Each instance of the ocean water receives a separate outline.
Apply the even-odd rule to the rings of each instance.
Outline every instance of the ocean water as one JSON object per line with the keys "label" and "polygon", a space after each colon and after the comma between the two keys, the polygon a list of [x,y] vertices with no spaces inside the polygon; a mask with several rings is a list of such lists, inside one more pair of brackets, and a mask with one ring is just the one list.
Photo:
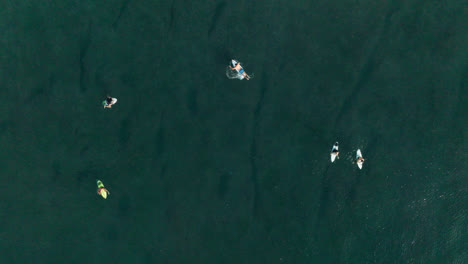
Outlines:
{"label": "ocean water", "polygon": [[[0,10],[0,157],[0,263],[455,263],[467,263],[468,189],[467,185],[468,7],[465,1],[205,1],[50,1],[3,1]],[[247,73],[254,75],[250,81],[229,80],[224,73],[231,58],[240,59]],[[96,179],[102,180],[111,194],[106,201],[96,194]],[[340,141],[340,159],[331,164],[329,153],[334,142]],[[112,109],[103,109],[101,103],[108,94],[120,100]],[[356,149],[361,149],[366,162],[360,171],[354,163]]]}

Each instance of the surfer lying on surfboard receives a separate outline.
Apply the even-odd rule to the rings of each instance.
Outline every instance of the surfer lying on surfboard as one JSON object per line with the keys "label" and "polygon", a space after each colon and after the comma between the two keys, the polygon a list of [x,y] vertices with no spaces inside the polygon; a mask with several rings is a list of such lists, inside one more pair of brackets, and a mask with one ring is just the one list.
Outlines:
{"label": "surfer lying on surfboard", "polygon": [[237,71],[239,75],[239,79],[241,79],[241,80],[245,78],[247,80],[251,79],[250,78],[250,77],[244,70],[238,61],[234,60],[231,60],[231,65],[228,66],[233,70],[235,70]]}
{"label": "surfer lying on surfboard", "polygon": [[331,158],[331,162],[334,162],[335,158],[338,158],[339,160],[339,150],[338,152],[339,146],[337,141],[333,146],[332,149],[331,154],[330,152]]}
{"label": "surfer lying on surfboard", "polygon": [[107,198],[107,196],[111,193],[103,186],[105,185],[101,182],[103,181],[97,180],[97,185],[98,189],[97,190],[97,194],[101,196],[105,199]]}
{"label": "surfer lying on surfboard", "polygon": [[106,108],[111,108],[113,104],[114,105],[117,101],[117,99],[115,98],[113,98],[109,96],[107,96],[106,100],[102,102],[102,103],[105,109]]}

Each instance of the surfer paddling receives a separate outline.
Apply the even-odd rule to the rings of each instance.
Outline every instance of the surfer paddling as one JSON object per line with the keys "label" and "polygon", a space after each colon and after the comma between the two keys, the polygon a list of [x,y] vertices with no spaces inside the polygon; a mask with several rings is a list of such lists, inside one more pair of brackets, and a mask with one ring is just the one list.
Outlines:
{"label": "surfer paddling", "polygon": [[339,160],[339,153],[338,148],[339,150],[338,142],[337,142],[333,145],[332,150],[330,154],[331,156],[331,162],[334,162],[335,158],[338,158]]}
{"label": "surfer paddling", "polygon": [[109,96],[107,96],[106,101],[105,99],[102,103],[105,109],[106,108],[111,108],[113,104],[114,105],[117,101],[117,99],[115,98],[113,98]]}
{"label": "surfer paddling", "polygon": [[249,80],[250,78],[250,76],[245,72],[243,68],[239,62],[235,60],[231,60],[231,65],[228,66],[233,70],[237,71],[240,80],[244,79]]}
{"label": "surfer paddling", "polygon": [[105,185],[101,182],[103,181],[97,180],[97,185],[98,189],[97,190],[97,194],[101,196],[105,199],[107,198],[107,196],[111,193],[103,186]]}
{"label": "surfer paddling", "polygon": [[365,160],[362,156],[362,154],[359,148],[356,153],[356,164],[358,165],[359,169],[362,169],[363,164]]}

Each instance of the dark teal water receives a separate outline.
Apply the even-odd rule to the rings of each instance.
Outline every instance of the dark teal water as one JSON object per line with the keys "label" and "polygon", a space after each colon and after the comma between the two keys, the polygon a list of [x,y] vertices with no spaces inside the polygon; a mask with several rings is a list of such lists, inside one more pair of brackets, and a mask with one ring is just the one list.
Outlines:
{"label": "dark teal water", "polygon": [[[0,10],[0,263],[467,263],[468,190],[467,185],[468,6],[465,1],[205,1],[59,1],[3,1]],[[237,58],[254,77],[251,81],[228,80],[224,72],[230,58]],[[96,179],[101,179],[111,193],[107,201],[96,195]],[[335,140],[340,142],[340,159],[330,165],[329,152]],[[120,100],[111,110],[103,110],[101,103],[107,94]],[[367,160],[361,171],[352,162],[359,147]]]}

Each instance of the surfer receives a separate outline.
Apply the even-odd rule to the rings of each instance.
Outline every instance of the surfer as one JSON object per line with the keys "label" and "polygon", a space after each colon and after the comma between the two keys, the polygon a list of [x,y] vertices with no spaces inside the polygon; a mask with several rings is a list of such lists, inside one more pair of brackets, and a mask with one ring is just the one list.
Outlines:
{"label": "surfer", "polygon": [[356,163],[360,170],[361,169],[362,169],[363,164],[365,160],[362,156],[361,150],[359,148],[356,152]]}
{"label": "surfer", "polygon": [[338,158],[339,160],[339,150],[338,152],[339,146],[337,141],[333,146],[332,149],[331,154],[330,152],[331,158],[331,162],[334,162],[335,158]]}
{"label": "surfer", "polygon": [[107,96],[106,101],[105,99],[102,103],[105,109],[106,108],[111,108],[113,104],[114,105],[117,101],[117,99],[115,98],[113,98],[109,96]]}
{"label": "surfer", "polygon": [[358,157],[356,162],[361,169],[363,162],[364,164],[365,159],[361,157]]}
{"label": "surfer", "polygon": [[97,190],[97,194],[101,196],[105,199],[107,198],[107,196],[111,193],[103,186],[105,185],[101,182],[103,181],[97,180],[97,185],[98,189]]}
{"label": "surfer", "polygon": [[245,72],[243,68],[239,62],[235,60],[231,60],[231,65],[228,66],[233,70],[237,71],[239,75],[239,79],[241,79],[241,80],[245,78],[247,80],[251,79],[250,78],[250,76]]}

